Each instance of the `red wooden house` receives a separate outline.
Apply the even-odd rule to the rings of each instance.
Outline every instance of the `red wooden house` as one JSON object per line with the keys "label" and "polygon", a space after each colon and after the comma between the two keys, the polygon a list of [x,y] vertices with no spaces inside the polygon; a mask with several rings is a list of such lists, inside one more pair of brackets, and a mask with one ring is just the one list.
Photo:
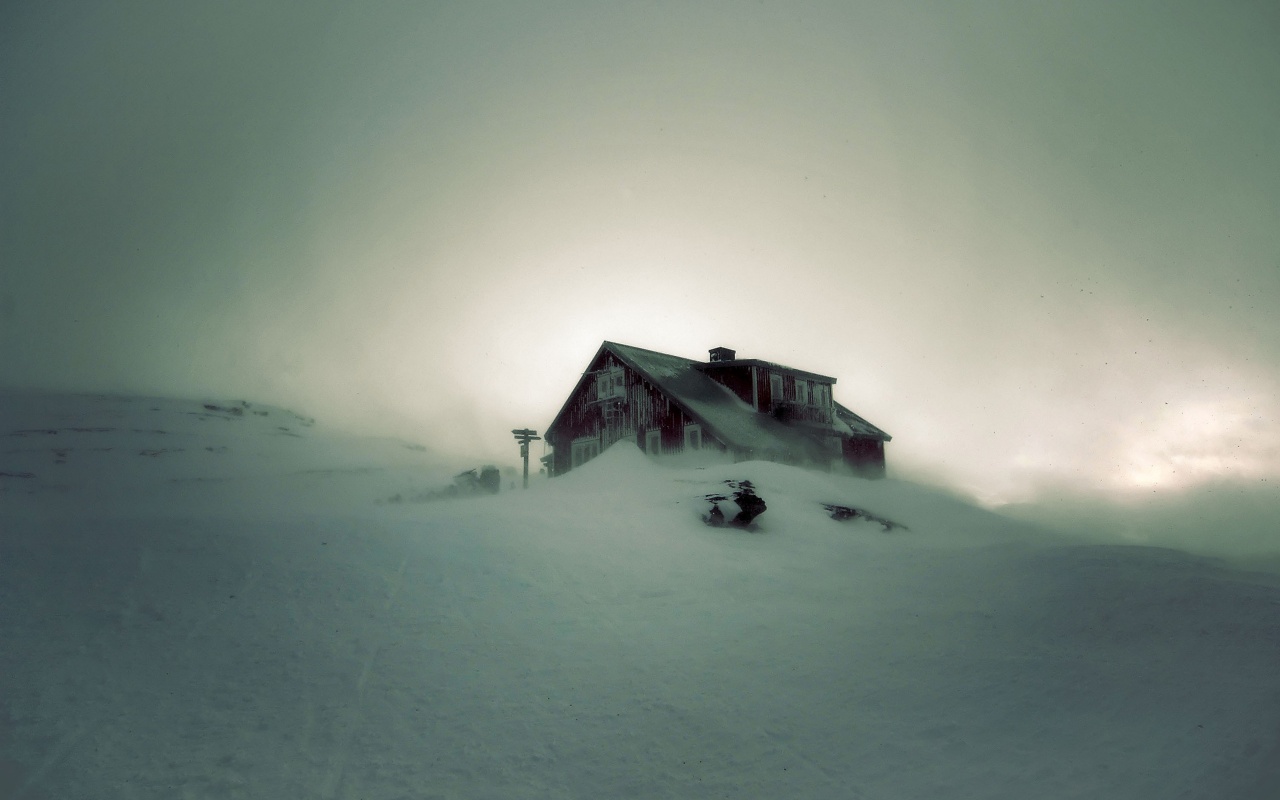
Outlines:
{"label": "red wooden house", "polygon": [[713,448],[731,453],[738,460],[759,459],[825,467],[843,463],[867,476],[882,477],[885,471],[884,445],[891,436],[833,400],[834,378],[755,359],[737,359],[734,350],[715,347],[706,363],[606,341],[601,346],[544,435],[553,452],[543,459],[552,475],[562,474],[586,462],[613,443],[626,439],[650,454],[674,453],[690,449]]}

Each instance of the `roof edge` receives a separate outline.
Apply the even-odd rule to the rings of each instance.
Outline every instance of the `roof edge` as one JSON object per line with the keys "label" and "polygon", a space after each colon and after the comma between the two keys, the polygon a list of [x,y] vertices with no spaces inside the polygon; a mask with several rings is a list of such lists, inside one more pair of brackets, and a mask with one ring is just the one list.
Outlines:
{"label": "roof edge", "polygon": [[882,440],[887,442],[892,440],[892,436],[880,428],[836,401],[833,400],[838,415],[844,415],[852,418],[858,422],[873,430]]}
{"label": "roof edge", "polygon": [[544,430],[544,437],[554,429],[566,412],[581,387],[586,380],[592,365],[611,342],[605,341],[598,348],[588,362],[587,369],[582,372],[579,379],[552,420]]}
{"label": "roof edge", "polygon": [[763,367],[812,380],[834,384],[837,382],[837,378],[758,359],[736,359],[731,361],[709,362],[698,362],[698,368],[703,371],[725,367],[744,366]]}

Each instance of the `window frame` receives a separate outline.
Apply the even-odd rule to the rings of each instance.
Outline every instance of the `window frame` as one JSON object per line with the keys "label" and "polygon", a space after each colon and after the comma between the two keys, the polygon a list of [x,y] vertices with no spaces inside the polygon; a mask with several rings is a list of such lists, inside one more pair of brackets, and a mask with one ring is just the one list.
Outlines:
{"label": "window frame", "polygon": [[625,397],[626,393],[626,385],[625,372],[621,366],[614,366],[600,371],[596,376],[595,388],[596,400],[604,400]]}
{"label": "window frame", "polygon": [[645,453],[652,455],[662,455],[662,437],[660,428],[653,428],[645,431]]}
{"label": "window frame", "polygon": [[683,435],[684,449],[689,450],[701,450],[703,445],[703,433],[701,425],[697,423],[689,423],[684,426]]}
{"label": "window frame", "polygon": [[576,468],[599,456],[600,452],[600,443],[598,437],[581,437],[571,442],[571,469]]}

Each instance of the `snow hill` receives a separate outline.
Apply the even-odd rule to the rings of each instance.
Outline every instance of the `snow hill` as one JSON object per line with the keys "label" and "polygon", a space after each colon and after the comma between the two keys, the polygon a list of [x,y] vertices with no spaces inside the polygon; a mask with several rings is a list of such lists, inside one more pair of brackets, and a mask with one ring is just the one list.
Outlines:
{"label": "snow hill", "polygon": [[374,492],[406,491],[449,481],[449,470],[432,458],[425,447],[403,441],[353,437],[315,427],[315,420],[288,410],[244,401],[198,401],[103,395],[66,395],[9,391],[0,395],[0,497],[8,511],[44,514],[121,514],[181,512],[210,508],[253,515],[278,513],[282,506],[334,508],[363,505]]}
{"label": "snow hill", "polygon": [[[284,410],[252,404],[7,393],[0,397],[0,798],[346,798],[1280,798],[1280,588],[1275,579],[1167,549],[1080,544],[1003,519],[933,490],[894,481],[870,482],[765,463],[653,462],[635,448],[614,448],[576,472],[520,491],[434,502],[386,502],[446,483],[451,472],[428,451],[399,442],[345,437]],[[749,481],[769,508],[748,530],[704,525],[708,495],[732,494],[727,481]],[[864,513],[844,521],[831,518],[836,505]]]}

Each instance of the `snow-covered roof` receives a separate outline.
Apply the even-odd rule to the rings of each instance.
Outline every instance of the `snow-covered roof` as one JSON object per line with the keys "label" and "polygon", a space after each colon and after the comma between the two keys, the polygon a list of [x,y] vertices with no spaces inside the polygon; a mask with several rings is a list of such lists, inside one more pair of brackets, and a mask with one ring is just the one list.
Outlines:
{"label": "snow-covered roof", "polygon": [[[830,434],[818,429],[786,425],[770,415],[759,413],[727,388],[702,372],[703,362],[606,341],[602,346],[651,382],[702,424],[708,433],[729,447],[759,456],[792,457],[818,456],[829,451],[823,440]],[[839,405],[837,411],[843,410],[859,424],[852,423],[840,415],[834,432],[888,439],[888,435]]]}
{"label": "snow-covered roof", "polygon": [[871,437],[889,441],[893,438],[890,435],[836,401],[835,406],[835,420],[838,426],[844,426],[850,435]]}

